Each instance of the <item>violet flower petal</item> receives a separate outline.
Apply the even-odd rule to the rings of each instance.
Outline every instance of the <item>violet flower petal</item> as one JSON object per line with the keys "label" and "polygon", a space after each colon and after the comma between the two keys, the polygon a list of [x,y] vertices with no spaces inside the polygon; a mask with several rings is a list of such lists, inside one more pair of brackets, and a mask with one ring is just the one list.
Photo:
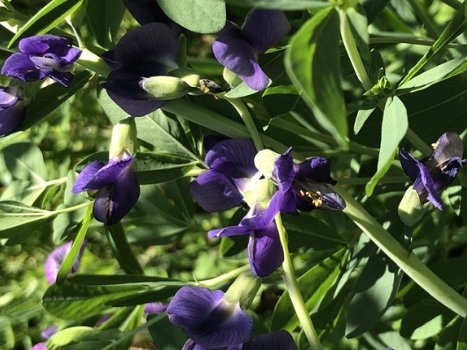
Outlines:
{"label": "violet flower petal", "polygon": [[46,73],[46,75],[66,87],[70,86],[73,79],[73,74],[69,72],[50,71]]}
{"label": "violet flower petal", "polygon": [[92,180],[100,169],[102,169],[105,165],[104,163],[97,161],[93,161],[86,166],[80,173],[76,179],[73,186],[71,191],[74,193],[82,192],[88,189],[88,185]]}
{"label": "violet flower petal", "polygon": [[427,167],[423,163],[419,162],[417,164],[419,167],[419,176],[413,184],[413,188],[419,195],[422,202],[427,199],[438,209],[442,210],[443,206],[441,199],[438,194],[434,187],[432,175]]}
{"label": "violet flower petal", "polygon": [[22,53],[15,53],[6,59],[2,68],[1,73],[18,79],[24,81],[32,81],[39,80],[45,77],[45,73],[36,68],[35,64],[30,60],[28,56]]}
{"label": "violet flower petal", "polygon": [[147,314],[160,314],[166,312],[168,305],[164,304],[160,302],[151,302],[153,303],[149,303],[145,304],[144,308],[144,312]]}
{"label": "violet flower petal", "polygon": [[208,289],[199,287],[187,286],[181,288],[175,295],[167,310],[170,320],[173,324],[184,328],[187,335],[196,344],[209,348],[219,348],[242,343],[249,339],[252,326],[252,321],[250,317],[240,309],[238,305],[231,304],[224,300],[224,293],[219,290],[212,291]]}
{"label": "violet flower petal", "polygon": [[47,347],[45,342],[40,342],[42,343],[38,343],[32,346],[30,350],[47,350]]}
{"label": "violet flower petal", "polygon": [[336,181],[331,178],[330,173],[331,171],[330,166],[330,162],[327,158],[323,157],[314,157],[294,166],[296,173],[298,177],[308,178],[314,181],[318,182],[322,182],[334,185],[336,184]]}
{"label": "violet flower petal", "polygon": [[25,117],[26,108],[23,102],[17,102],[16,105],[8,107],[4,109],[0,109],[0,136],[7,135],[17,130],[23,121]]}
{"label": "violet flower petal", "polygon": [[265,89],[269,83],[269,79],[259,65],[254,51],[251,45],[242,37],[239,29],[233,24],[228,22],[225,27],[220,33],[217,39],[213,42],[212,49],[215,57],[221,64],[236,74],[251,88],[259,91]]}
{"label": "violet flower petal", "polygon": [[26,54],[37,54],[41,55],[44,54],[50,50],[57,50],[59,55],[64,55],[71,46],[72,41],[68,38],[52,35],[45,34],[47,35],[38,35],[25,38],[20,40],[18,46],[20,51]]}
{"label": "violet flower petal", "polygon": [[295,350],[296,348],[294,341],[291,335],[287,332],[283,330],[278,331],[267,334],[258,335],[253,338],[243,345],[242,350]]}
{"label": "violet flower petal", "polygon": [[114,183],[103,188],[99,191],[93,207],[93,216],[99,221],[107,225],[112,225],[120,221],[131,209],[138,200],[140,193],[139,183],[133,169],[128,167],[121,172],[121,173]]}
{"label": "violet flower petal", "polygon": [[249,12],[246,18],[245,23],[242,29],[242,34],[248,41],[254,49],[255,53],[259,55],[263,53],[268,49],[272,47],[282,39],[290,30],[290,25],[285,14],[281,11],[275,10],[255,9]]}
{"label": "violet flower petal", "polygon": [[214,212],[221,211],[236,207],[241,205],[243,197],[237,188],[228,177],[224,175],[224,174],[214,170],[208,170],[208,171],[200,175],[191,183],[190,188],[193,197],[203,209],[209,212]]}
{"label": "violet flower petal", "polygon": [[284,192],[289,190],[293,183],[295,177],[294,164],[291,152],[293,151],[289,148],[286,152],[278,157],[275,162],[275,166],[273,172],[273,177],[277,180],[278,184],[279,190]]}
{"label": "violet flower petal", "polygon": [[261,230],[257,230],[251,233],[248,246],[248,254],[251,268],[254,274],[261,277],[267,276],[277,270],[281,265],[284,258],[282,247],[276,225],[271,222],[267,227]]}
{"label": "violet flower petal", "polygon": [[418,177],[419,175],[419,169],[421,165],[423,165],[419,160],[414,157],[409,153],[402,149],[400,149],[399,152],[399,157],[401,164],[402,167],[405,173],[409,178],[412,183],[414,183]]}
{"label": "violet flower petal", "polygon": [[[110,185],[116,182],[121,177],[124,172],[128,170],[133,160],[132,156],[122,159],[114,160],[110,160],[108,163],[98,170],[86,186],[85,190],[93,190],[102,188]],[[93,165],[93,169],[97,166]]]}
{"label": "violet flower petal", "polygon": [[[57,275],[63,261],[66,257],[70,251],[73,242],[71,241],[58,247],[51,252],[47,257],[44,266],[45,277],[49,284],[55,283]],[[71,272],[77,272],[79,268],[86,244],[84,243],[81,247],[72,267]]]}
{"label": "violet flower petal", "polygon": [[47,339],[49,338],[57,332],[58,328],[56,325],[51,325],[53,326],[48,327],[41,332],[41,336],[43,339]]}
{"label": "violet flower petal", "polygon": [[250,227],[239,225],[235,226],[228,226],[223,228],[212,230],[208,232],[208,237],[211,238],[215,238],[232,236],[249,234],[252,230]]}
{"label": "violet flower petal", "polygon": [[4,109],[10,107],[14,105],[18,102],[19,98],[17,95],[12,92],[10,88],[1,88],[0,86],[0,109]]}
{"label": "violet flower petal", "polygon": [[437,141],[432,155],[428,161],[429,164],[435,166],[440,165],[451,159],[457,157],[462,159],[464,151],[464,146],[462,141],[457,133],[451,132],[447,132],[440,136],[440,137]]}

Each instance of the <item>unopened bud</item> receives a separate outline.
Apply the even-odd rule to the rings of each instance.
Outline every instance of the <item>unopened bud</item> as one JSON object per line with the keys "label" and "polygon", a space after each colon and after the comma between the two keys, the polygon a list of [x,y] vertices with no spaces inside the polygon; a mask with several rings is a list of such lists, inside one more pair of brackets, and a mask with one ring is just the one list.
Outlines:
{"label": "unopened bud", "polygon": [[151,95],[151,97],[157,100],[170,100],[179,98],[186,95],[190,90],[190,86],[186,82],[179,78],[170,76],[152,76],[154,77],[144,78],[140,81],[140,86]]}
{"label": "unopened bud", "polygon": [[426,210],[420,201],[420,198],[417,192],[416,192],[411,185],[406,191],[399,205],[398,209],[398,213],[401,220],[404,224],[408,226],[412,226],[418,222],[424,214]]}
{"label": "unopened bud", "polygon": [[115,159],[121,157],[124,153],[132,155],[136,154],[137,143],[137,131],[135,122],[134,117],[129,117],[122,120],[117,124],[113,128],[109,151],[109,159]]}
{"label": "unopened bud", "polygon": [[255,167],[267,178],[271,178],[275,165],[275,161],[279,158],[280,154],[268,149],[265,149],[258,152],[254,159]]}
{"label": "unopened bud", "polygon": [[193,70],[189,68],[178,68],[168,73],[171,76],[176,77],[182,80],[187,84],[192,87],[199,87],[199,82],[201,78],[201,76]]}
{"label": "unopened bud", "polygon": [[246,273],[239,276],[229,288],[225,294],[225,300],[229,302],[234,304],[239,303],[242,309],[247,309],[250,305],[254,299],[261,285],[261,279],[249,273]]}

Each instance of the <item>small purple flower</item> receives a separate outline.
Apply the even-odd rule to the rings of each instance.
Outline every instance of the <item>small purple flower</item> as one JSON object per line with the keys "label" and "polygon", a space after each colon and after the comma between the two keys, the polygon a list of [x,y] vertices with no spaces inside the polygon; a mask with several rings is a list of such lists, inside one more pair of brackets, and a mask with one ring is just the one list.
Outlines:
{"label": "small purple flower", "polygon": [[99,161],[94,161],[87,165],[81,172],[77,178],[72,189],[72,193],[78,193],[84,191],[90,191],[97,190],[96,198],[94,203],[93,212],[94,217],[99,221],[107,225],[112,225],[120,221],[130,210],[134,205],[139,197],[140,192],[139,183],[135,173],[132,168],[133,157],[125,153],[124,155],[116,159],[112,159],[106,164]]}
{"label": "small purple flower", "polygon": [[[60,246],[52,251],[47,257],[44,266],[44,270],[46,279],[49,284],[55,283],[57,276],[59,270],[62,263],[70,251],[73,242],[71,241]],[[81,247],[79,252],[73,265],[71,271],[73,273],[78,271],[81,261],[82,256],[84,252],[85,246],[85,242]]]}
{"label": "small purple flower", "polygon": [[15,53],[6,59],[1,72],[7,76],[11,76],[23,81],[33,81],[42,79],[47,76],[67,87],[71,84],[73,76],[70,72],[74,62],[78,59],[82,52],[80,49],[73,47],[70,39],[53,35],[37,35],[20,40],[19,45],[20,53]]}
{"label": "small purple flower", "polygon": [[212,46],[214,55],[221,64],[233,72],[251,88],[258,91],[266,88],[269,82],[269,79],[258,64],[258,57],[282,39],[290,31],[290,25],[284,13],[280,11],[274,10],[254,9],[248,14],[242,29],[233,23],[228,21],[226,25],[215,40]]}
{"label": "small purple flower", "polygon": [[40,342],[42,343],[38,343],[32,346],[30,350],[47,350],[47,347],[45,342]]}
{"label": "small purple flower", "polygon": [[155,76],[165,76],[169,72],[177,67],[176,58],[179,48],[178,41],[173,31],[166,25],[162,23],[149,23],[128,32],[122,37],[116,47],[105,55],[105,60],[114,68],[103,85],[114,102],[120,106],[123,110],[132,116],[143,116],[152,112],[166,104],[165,100],[156,100],[142,88],[141,84],[144,78]]}
{"label": "small purple flower", "polygon": [[298,164],[294,164],[291,148],[276,159],[274,170],[272,175],[278,185],[279,189],[273,197],[270,206],[271,210],[276,210],[277,206],[280,212],[285,213],[297,214],[298,210],[303,211],[310,211],[314,209],[320,209],[341,210],[345,208],[345,202],[340,195],[327,185],[334,185],[336,182],[330,177],[330,163],[328,159],[324,157],[314,157],[306,160]]}
{"label": "small purple flower", "polygon": [[20,125],[24,119],[25,115],[25,104],[21,99],[19,95],[19,89],[12,87],[0,87],[0,136],[8,135],[16,130]]}
{"label": "small purple flower", "polygon": [[48,339],[52,336],[57,332],[58,328],[56,325],[52,325],[45,329],[41,332],[41,335],[43,339]]}
{"label": "small purple flower", "polygon": [[443,206],[439,193],[453,182],[460,168],[467,164],[467,159],[462,159],[464,151],[463,143],[458,134],[453,132],[447,132],[442,135],[433,146],[434,149],[432,155],[427,159],[420,161],[404,150],[400,148],[399,156],[403,170],[410,179],[414,190],[419,194],[421,204],[429,201],[437,208],[441,210]]}
{"label": "small purple flower", "polygon": [[166,312],[168,305],[165,304],[160,302],[151,302],[153,303],[149,303],[145,304],[144,308],[144,312],[147,314],[151,314],[155,315],[160,314]]}
{"label": "small purple flower", "polygon": [[229,349],[241,349],[238,346],[250,339],[253,321],[245,312],[241,310],[238,303],[232,303],[224,299],[224,292],[220,290],[210,290],[206,288],[190,286],[185,286],[180,289],[169,304],[167,311],[170,321],[175,325],[184,328],[185,332],[192,342],[186,343],[184,349],[214,349],[226,347]]}

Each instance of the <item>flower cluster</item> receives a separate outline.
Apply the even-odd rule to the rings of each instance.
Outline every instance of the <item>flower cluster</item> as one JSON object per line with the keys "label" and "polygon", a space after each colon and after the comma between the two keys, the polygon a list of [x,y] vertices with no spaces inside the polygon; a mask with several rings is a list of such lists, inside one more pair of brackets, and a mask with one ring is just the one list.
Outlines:
{"label": "flower cluster", "polygon": [[250,209],[238,225],[213,230],[208,233],[210,238],[249,234],[248,250],[250,265],[254,273],[259,276],[266,276],[272,273],[281,265],[284,258],[282,248],[274,218],[279,212],[296,214],[300,211],[309,211],[317,208],[336,210],[342,210],[345,206],[344,200],[327,184],[335,184],[330,175],[329,161],[322,157],[312,158],[299,164],[294,163],[290,150],[273,158],[274,166],[271,176],[279,189],[272,195],[271,182],[267,179],[262,179],[263,173],[259,171],[255,165],[256,150],[251,140],[243,139],[234,139],[219,141],[208,150],[205,160],[210,169],[192,181],[191,190],[192,194],[202,208],[208,211],[220,211],[236,207],[246,203]]}

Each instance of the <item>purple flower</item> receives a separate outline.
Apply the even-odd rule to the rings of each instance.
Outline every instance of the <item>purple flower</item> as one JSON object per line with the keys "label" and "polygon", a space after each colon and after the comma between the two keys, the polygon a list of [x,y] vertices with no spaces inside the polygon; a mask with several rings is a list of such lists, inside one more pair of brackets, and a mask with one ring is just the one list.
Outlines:
{"label": "purple flower", "polygon": [[106,164],[99,161],[94,161],[87,165],[81,172],[77,178],[72,189],[72,193],[97,190],[96,198],[94,203],[93,212],[94,217],[99,221],[107,225],[112,225],[120,221],[129,211],[134,205],[139,197],[140,192],[139,183],[135,173],[132,168],[133,157],[125,153],[123,156],[111,160]]}
{"label": "purple flower", "polygon": [[177,68],[176,57],[179,49],[179,45],[176,37],[172,30],[166,25],[161,23],[150,23],[130,31],[124,35],[114,49],[106,54],[106,61],[114,68],[103,85],[112,99],[116,103],[126,112],[132,116],[143,116],[165,105],[166,101],[162,100],[156,100],[142,88],[141,84],[144,78],[155,76],[164,76],[173,69]]}
{"label": "purple flower", "polygon": [[21,100],[19,96],[19,92],[17,88],[11,87],[0,87],[0,136],[8,135],[16,130],[20,125],[24,119],[25,115],[25,104]]}
{"label": "purple flower", "polygon": [[[217,142],[208,150],[205,160],[210,169],[195,179],[191,185],[191,191],[193,196],[203,209],[210,212],[221,211],[241,206],[248,192],[256,189],[260,184],[259,180],[262,175],[254,165],[256,150],[252,141],[247,139],[231,139]],[[283,254],[276,226],[272,221],[274,214],[271,210],[272,217],[266,219],[261,215],[265,209],[264,204],[256,202],[238,225],[215,230],[209,232],[209,237],[215,237],[250,234],[248,248],[249,260],[253,272],[259,276],[265,276],[275,271],[281,264],[283,260]],[[261,218],[261,222],[257,223],[255,218]]]}
{"label": "purple flower", "polygon": [[[46,279],[49,284],[55,283],[58,272],[62,263],[70,251],[73,242],[71,241],[60,246],[52,251],[47,257],[44,266],[44,270]],[[85,248],[85,242],[81,247],[79,252],[73,265],[71,271],[73,273],[78,271],[83,253]]]}
{"label": "purple flower", "polygon": [[45,329],[41,332],[41,335],[43,339],[48,339],[52,336],[57,332],[58,328],[56,325],[52,325]]}
{"label": "purple flower", "polygon": [[462,159],[464,150],[463,143],[458,134],[453,132],[447,132],[442,135],[433,146],[434,148],[432,155],[427,159],[420,161],[404,150],[400,148],[399,156],[403,170],[410,179],[414,190],[418,193],[421,204],[429,201],[437,208],[441,210],[443,206],[439,193],[453,182],[460,168],[467,164],[467,159]]}
{"label": "purple flower", "polygon": [[294,163],[292,155],[292,149],[290,149],[276,159],[272,176],[278,184],[279,189],[273,197],[270,206],[271,210],[278,210],[283,213],[297,214],[298,210],[303,211],[310,211],[314,209],[320,209],[341,210],[345,208],[345,203],[341,196],[328,186],[337,183],[330,177],[330,163],[328,159],[324,157],[314,157],[306,160],[298,164]]}
{"label": "purple flower", "polygon": [[252,327],[252,320],[245,312],[241,310],[238,303],[232,303],[224,299],[224,292],[220,290],[210,290],[206,288],[190,286],[185,286],[180,289],[169,304],[167,311],[170,321],[175,325],[184,328],[185,333],[192,341],[184,345],[184,349],[214,349],[226,347],[229,349],[241,349],[238,346],[245,342],[250,338]]}
{"label": "purple flower", "polygon": [[153,303],[149,303],[145,304],[144,308],[144,312],[147,314],[160,314],[167,311],[167,305],[160,302],[151,302]]}
{"label": "purple flower", "polygon": [[40,342],[42,343],[38,343],[32,346],[30,350],[47,350],[47,347],[45,342]]}
{"label": "purple flower", "polygon": [[212,47],[214,55],[221,64],[233,72],[251,88],[255,90],[262,90],[266,88],[269,82],[269,79],[258,64],[257,57],[273,46],[285,36],[290,31],[290,25],[284,13],[276,10],[270,10],[256,9],[249,12],[242,28],[233,23],[228,21],[226,25],[215,40]]}
{"label": "purple flower", "polygon": [[70,72],[73,64],[79,57],[82,51],[78,48],[72,47],[71,39],[52,35],[39,35],[22,39],[19,43],[19,53],[15,53],[6,59],[2,69],[2,74],[14,77],[23,81],[33,81],[42,79],[47,76],[67,87],[71,84],[73,76]]}

